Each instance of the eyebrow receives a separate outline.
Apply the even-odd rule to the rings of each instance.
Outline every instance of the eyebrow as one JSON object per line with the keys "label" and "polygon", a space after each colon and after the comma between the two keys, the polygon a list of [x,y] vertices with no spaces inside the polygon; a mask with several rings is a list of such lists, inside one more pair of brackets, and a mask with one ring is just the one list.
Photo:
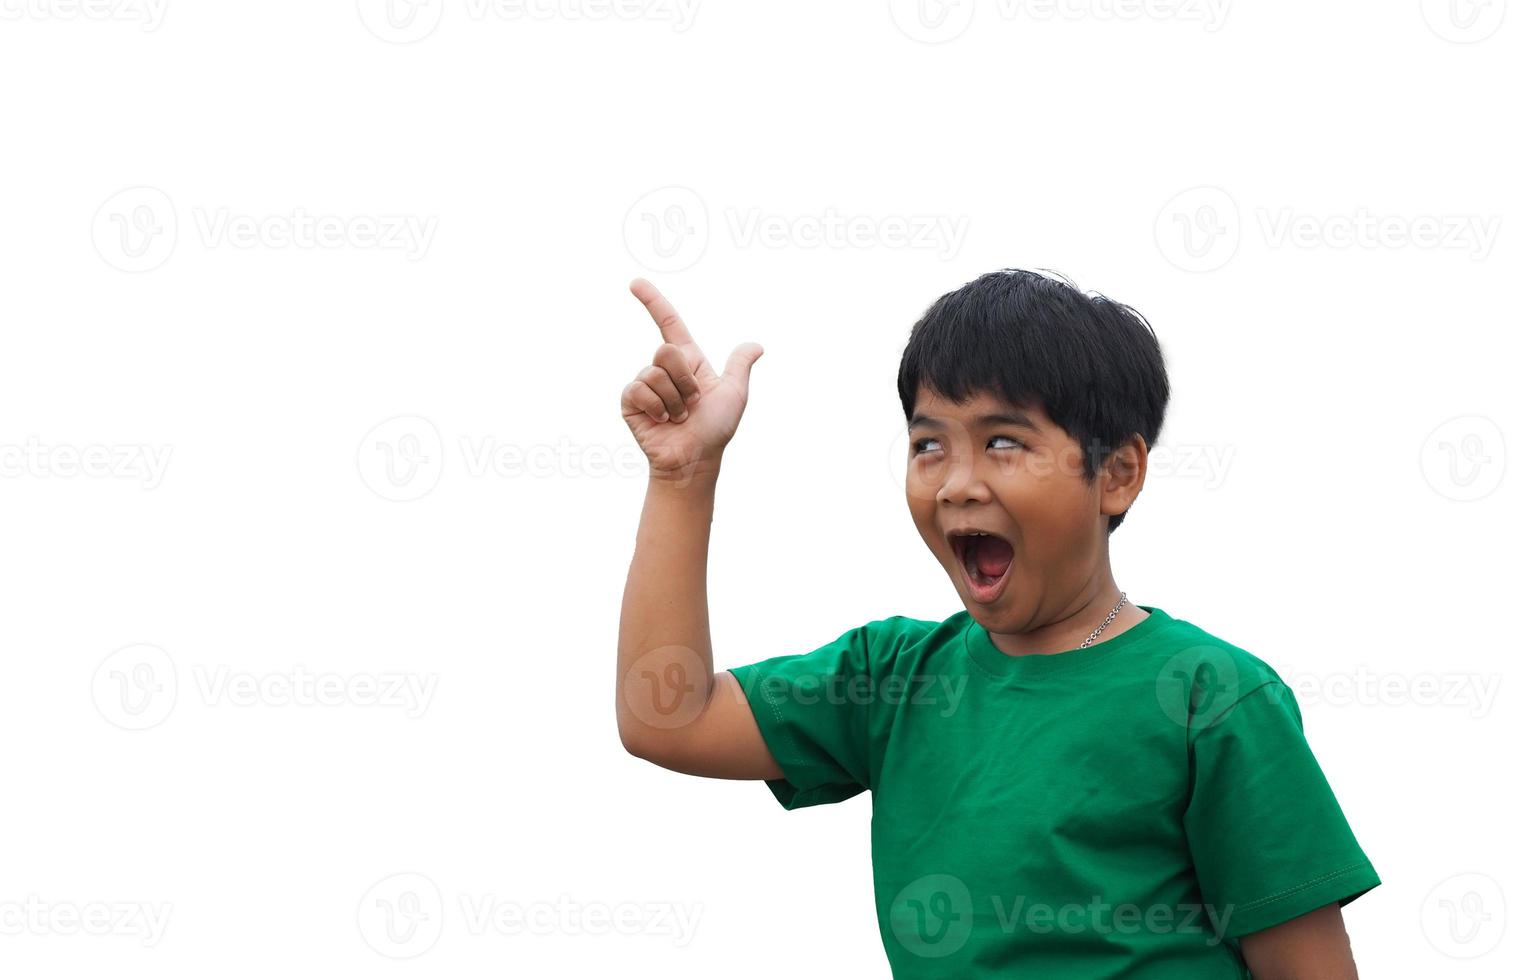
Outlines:
{"label": "eyebrow", "polygon": [[[1009,413],[995,413],[978,416],[974,421],[975,427],[1008,426],[1015,426],[1024,428],[1041,435],[1041,430],[1027,415],[1013,411]],[[913,430],[919,427],[943,428],[945,423],[934,417],[917,414],[909,421],[908,430]]]}

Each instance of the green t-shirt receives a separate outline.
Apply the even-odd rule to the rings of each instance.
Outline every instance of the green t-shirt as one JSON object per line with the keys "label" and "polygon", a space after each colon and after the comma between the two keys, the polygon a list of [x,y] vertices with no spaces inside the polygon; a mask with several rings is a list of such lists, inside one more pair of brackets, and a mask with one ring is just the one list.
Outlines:
{"label": "green t-shirt", "polygon": [[767,783],[785,809],[837,802],[869,789],[873,794],[872,847],[877,914],[886,952],[896,978],[1247,978],[1237,939],[1333,902],[1346,903],[1379,884],[1304,737],[1300,711],[1288,686],[1262,660],[1156,608],[1141,606],[1150,615],[1132,628],[1087,648],[1048,655],[1007,656],[965,610],[939,623],[900,617],[870,622],[807,654],[777,657],[731,670],[747,694],[761,734],[787,777]]}

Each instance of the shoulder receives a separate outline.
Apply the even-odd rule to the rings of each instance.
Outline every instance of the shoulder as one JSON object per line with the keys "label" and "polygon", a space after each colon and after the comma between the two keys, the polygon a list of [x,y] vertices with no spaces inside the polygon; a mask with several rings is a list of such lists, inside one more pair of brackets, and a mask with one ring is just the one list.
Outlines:
{"label": "shoulder", "polygon": [[904,650],[953,632],[948,622],[922,619],[901,615],[896,615],[871,621],[859,628],[871,647],[883,652]]}
{"label": "shoulder", "polygon": [[1221,652],[1235,665],[1242,676],[1258,683],[1283,683],[1282,678],[1266,659],[1251,650],[1247,649],[1189,621],[1170,616],[1171,624],[1170,636],[1175,640],[1189,645],[1209,647]]}
{"label": "shoulder", "polygon": [[859,637],[865,645],[870,671],[888,673],[908,670],[934,651],[962,641],[961,635],[969,619],[966,610],[942,620],[929,620],[899,615],[873,620],[858,628]]}
{"label": "shoulder", "polygon": [[[1160,699],[1167,686],[1175,699],[1183,699],[1189,721],[1219,722],[1243,699],[1260,698],[1276,705],[1283,703],[1298,715],[1293,692],[1272,665],[1261,656],[1187,620],[1170,616],[1161,633],[1161,642],[1153,645],[1152,658],[1162,663],[1156,668]],[[1198,707],[1205,718],[1197,718],[1195,712]]]}

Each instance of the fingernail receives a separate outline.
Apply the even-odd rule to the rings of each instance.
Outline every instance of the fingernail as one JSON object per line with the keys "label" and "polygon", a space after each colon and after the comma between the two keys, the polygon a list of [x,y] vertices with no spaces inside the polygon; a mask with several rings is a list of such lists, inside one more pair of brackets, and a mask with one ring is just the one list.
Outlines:
{"label": "fingernail", "polygon": [[699,400],[700,396],[700,392],[697,391],[688,398],[686,400],[688,404],[693,404]]}
{"label": "fingernail", "polygon": [[673,417],[673,421],[678,422],[683,422],[688,415],[688,411],[681,411],[679,414]]}

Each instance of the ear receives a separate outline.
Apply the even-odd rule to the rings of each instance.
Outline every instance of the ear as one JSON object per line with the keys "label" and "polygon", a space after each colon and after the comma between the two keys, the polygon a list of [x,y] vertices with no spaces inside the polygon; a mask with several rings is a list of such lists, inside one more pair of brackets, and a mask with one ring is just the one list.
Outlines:
{"label": "ear", "polygon": [[1101,498],[1100,513],[1107,515],[1124,514],[1135,501],[1143,488],[1148,462],[1148,447],[1142,435],[1133,434],[1129,439],[1114,450],[1103,463],[1098,478]]}

